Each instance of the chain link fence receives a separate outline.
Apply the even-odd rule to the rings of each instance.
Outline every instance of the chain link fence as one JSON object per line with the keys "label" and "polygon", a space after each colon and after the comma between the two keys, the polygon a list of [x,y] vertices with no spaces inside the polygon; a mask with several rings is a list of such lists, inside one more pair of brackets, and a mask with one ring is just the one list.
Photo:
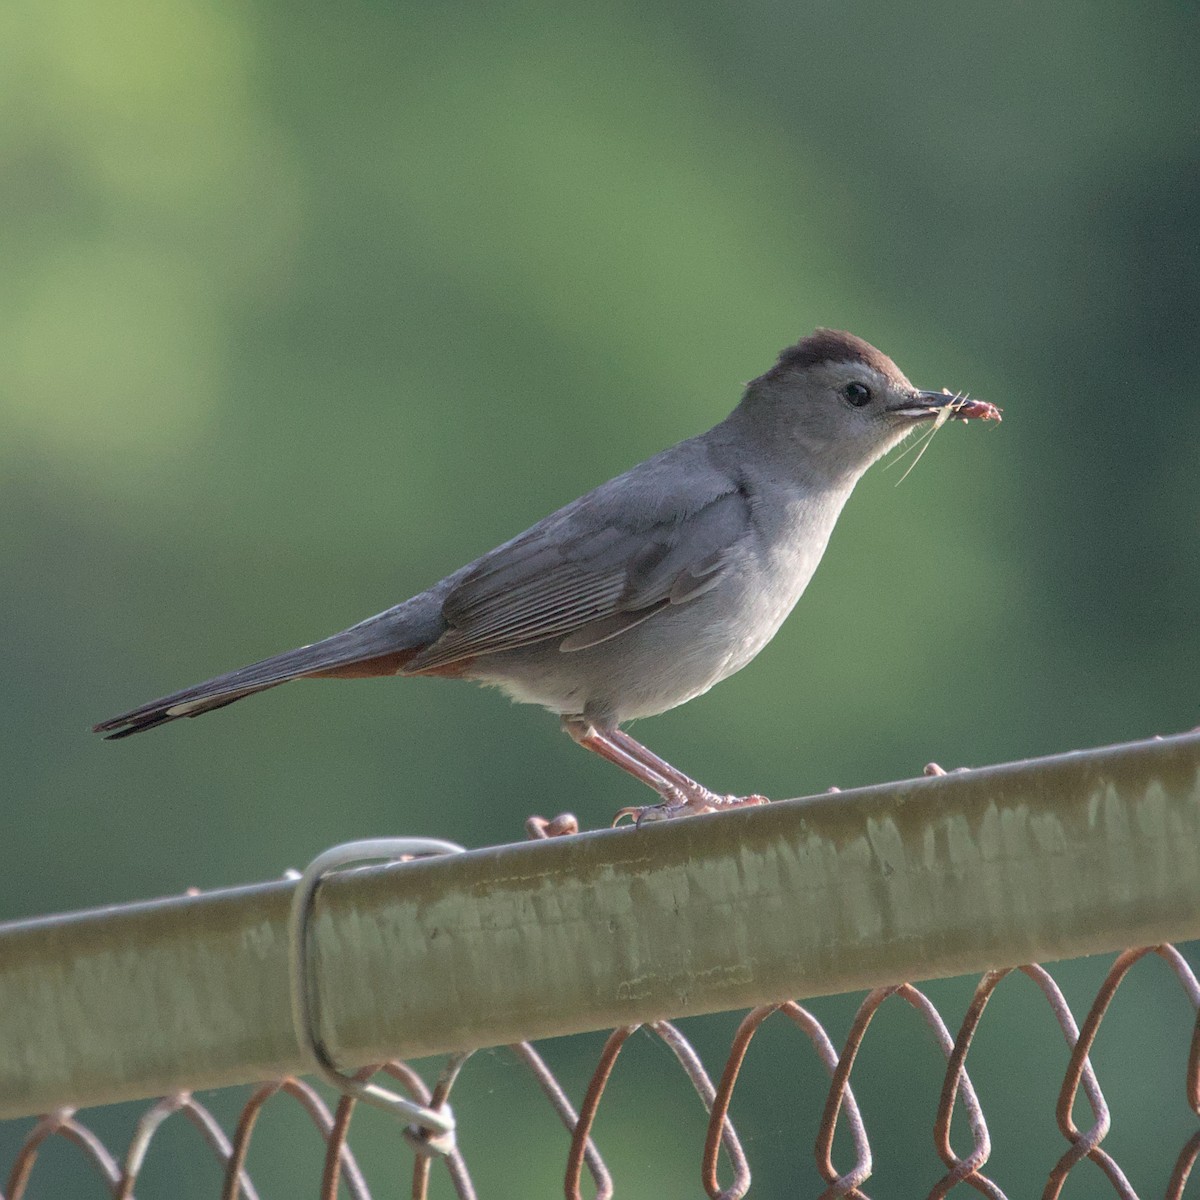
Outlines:
{"label": "chain link fence", "polygon": [[[1110,1194],[1123,1200],[1142,1196],[1103,1143],[1111,1128],[1109,1105],[1088,1057],[1117,991],[1133,966],[1148,955],[1163,958],[1194,1012],[1200,1013],[1200,982],[1182,954],[1170,944],[1129,950],[1117,956],[1079,1025],[1052,974],[1037,964],[984,973],[955,1031],[924,991],[908,983],[873,989],[860,1004],[840,1050],[812,1011],[792,1000],[756,1007],[740,1021],[719,1072],[711,1073],[678,1025],[663,1020],[610,1033],[576,1109],[535,1045],[519,1042],[506,1050],[526,1070],[565,1129],[563,1189],[567,1198],[610,1197],[620,1191],[592,1134],[615,1065],[639,1027],[661,1040],[692,1084],[708,1116],[705,1137],[696,1147],[694,1180],[712,1200],[736,1200],[750,1193],[753,1165],[730,1116],[747,1051],[766,1021],[790,1023],[808,1043],[829,1081],[812,1154],[825,1187],[820,1196],[866,1199],[873,1174],[870,1134],[853,1090],[855,1064],[883,1004],[906,1003],[919,1014],[946,1063],[929,1145],[945,1169],[928,1194],[931,1200],[968,1188],[995,1200],[1014,1195],[986,1171],[992,1149],[987,1119],[967,1066],[972,1044],[997,986],[1016,971],[1034,983],[1060,1030],[1069,1056],[1055,1111],[1064,1151],[1049,1170],[1042,1196],[1059,1197],[1073,1172],[1081,1172],[1088,1195]],[[142,1113],[126,1146],[109,1148],[80,1113],[65,1108],[38,1119],[23,1136],[7,1170],[5,1200],[32,1200],[50,1193],[38,1191],[38,1165],[55,1139],[71,1143],[111,1196],[133,1198],[146,1157],[168,1118],[192,1124],[219,1168],[221,1200],[259,1200],[260,1193],[246,1165],[251,1144],[272,1098],[285,1094],[300,1104],[321,1144],[323,1172],[310,1193],[331,1200],[339,1195],[368,1200],[373,1195],[350,1142],[351,1126],[358,1100],[346,1095],[331,1106],[314,1085],[293,1076],[254,1088],[232,1128],[225,1129],[207,1105],[187,1092],[161,1098]],[[453,1195],[463,1200],[489,1196],[486,1184],[477,1192],[464,1154],[457,1146],[445,1155],[431,1154],[418,1133],[396,1130],[395,1159],[410,1158],[412,1197],[427,1197],[433,1171],[442,1170]],[[411,1065],[398,1060],[357,1072],[356,1079],[385,1076],[421,1105],[445,1105],[462,1074],[467,1056],[455,1056],[431,1087]],[[1178,1046],[1178,1071],[1170,1086],[1200,1120],[1200,1019],[1188,1047]],[[1200,1147],[1199,1127],[1175,1153],[1164,1197],[1181,1200]],[[950,1133],[956,1106],[966,1121],[956,1150]],[[1076,1121],[1081,1098],[1087,1115]]]}
{"label": "chain link fence", "polygon": [[[579,927],[596,935],[588,953],[613,973],[596,978],[635,1014],[661,1006],[663,993],[630,972],[628,956],[604,963],[630,894],[642,904],[630,920],[653,926],[657,885],[668,938],[687,940],[679,903],[747,904],[736,987],[773,943],[754,923],[811,924],[827,904],[839,939],[826,960],[780,948],[803,995],[833,994],[849,972],[883,975],[905,961],[947,978],[964,954],[953,932],[965,915],[903,886],[922,927],[879,924],[895,894],[876,886],[876,908],[854,913],[864,929],[862,968],[844,897],[804,899],[775,863],[789,838],[829,856],[821,821],[865,821],[886,851],[867,856],[852,838],[836,878],[857,898],[854,870],[877,882],[936,874],[939,844],[952,847],[941,897],[979,901],[964,919],[987,943],[1012,909],[1011,937],[1087,951],[1131,928],[1200,929],[1193,859],[1200,812],[1200,737],[1173,744],[1130,747],[935,780],[788,806],[675,823],[669,828],[575,837],[572,819],[530,820],[527,834],[544,844],[336,875],[318,907],[319,870],[291,883],[0,928],[0,1115],[0,1200],[81,1195],[82,1177],[102,1196],[184,1195],[268,1200],[260,1145],[289,1117],[284,1154],[315,1163],[305,1194],[366,1200],[407,1193],[418,1198],[548,1194],[532,1184],[504,1192],[472,1134],[494,1102],[530,1139],[516,1172],[543,1179],[550,1161],[566,1197],[808,1195],[854,1198],[975,1193],[994,1198],[1023,1196],[1045,1149],[1003,1145],[1013,1126],[980,1070],[979,1040],[995,1028],[1012,1071],[1058,1094],[1035,1121],[1056,1124],[1060,1145],[1037,1169],[1043,1196],[1183,1197],[1200,1144],[1200,984],[1185,954],[1167,941],[1123,951],[1073,1003],[1043,965],[985,970],[967,996],[899,982],[870,987],[842,1031],[817,1001],[759,1003],[716,1039],[710,1018],[644,1019],[614,1028],[566,1073],[546,1042],[510,1041],[500,1049],[425,1056],[454,1043],[450,1033],[422,1030],[417,983],[395,991],[383,968],[408,953],[402,941],[380,942],[376,928],[397,925],[393,905],[419,895],[418,952],[427,955],[456,912],[455,954],[472,933],[484,937],[486,971],[444,974],[437,960],[423,959],[445,1030],[478,1020],[478,1047],[513,1017],[476,1011],[530,980],[520,1020],[552,1034],[594,1028],[583,1002],[564,1020],[565,995],[545,983],[553,966],[530,959],[508,979],[496,945],[515,955],[514,928],[533,939],[569,911],[572,886],[596,911]],[[1162,1042],[1153,1056],[1121,1033],[1122,1055],[1158,1064],[1136,1087],[1098,1060],[1096,1042],[1120,990],[1133,993],[1133,1026]],[[386,1039],[420,1052],[341,1076],[332,1060],[351,1061],[363,1039],[335,1044],[330,1031],[369,1025],[398,1007],[417,1032]],[[659,1075],[681,1072],[696,1094],[695,1119],[614,1085],[614,1069],[634,1050]],[[286,1073],[249,1089],[204,1092],[184,1082],[212,1080],[213,1046],[234,1056],[220,1080],[251,1079],[254,1061],[318,1063],[339,1090]],[[934,1119],[920,1139],[934,1176],[902,1179],[877,1147],[895,1136],[896,1117],[926,1108]],[[1155,1180],[1139,1179],[1147,1148],[1119,1162],[1106,1086],[1139,1122],[1175,1144],[1154,1147]],[[686,1163],[658,1182],[616,1163],[629,1128],[656,1145],[684,1143]],[[678,960],[668,978],[682,1014],[722,1010],[708,992],[711,947],[681,945],[699,956],[683,991]],[[811,1192],[758,1162],[797,1148],[800,1128],[816,1129],[806,1176],[822,1180]],[[276,1008],[259,1003],[284,960],[291,962],[296,1039],[278,1032]],[[181,1086],[147,1106],[74,1108],[69,1100],[129,1099],[161,1076],[161,1054]],[[396,1094],[438,1121],[358,1119],[363,1100]],[[1046,1021],[995,1019],[994,997],[1020,981]],[[501,1058],[531,1083],[519,1105],[492,1088],[486,1068]],[[786,1072],[743,1071],[754,1042],[778,1058],[781,1036],[796,1052]],[[990,797],[977,841],[962,852],[962,814],[980,789]],[[310,938],[321,1012],[294,1007]],[[989,858],[1039,885],[1022,895],[998,887],[979,863]],[[769,1085],[768,1105],[787,1117],[747,1138],[744,1121]],[[770,851],[772,889],[758,893],[749,856],[759,835]],[[881,1066],[873,1051],[886,1048],[890,1106],[862,1099]],[[216,1043],[195,1027],[197,991],[221,1016]],[[369,983],[351,1008],[328,986],[345,975]],[[245,1020],[269,1026],[234,1054],[230,1030]],[[368,956],[348,968],[337,958],[358,931]],[[629,862],[637,866],[613,905],[603,887]],[[1060,1039],[1058,1057],[1026,1031],[1053,1023]],[[268,933],[306,913],[285,953]],[[1159,1001],[1169,992],[1188,1023],[1167,1028]],[[112,927],[125,977],[114,975],[104,939]],[[180,1149],[178,1130],[186,1123],[207,1150]],[[154,1024],[182,996],[189,1020]],[[1016,1184],[1005,1174],[1006,1148],[1025,1161]],[[60,1098],[39,1118],[21,1095]],[[920,1018],[899,1030],[886,1015],[899,1008]],[[939,1077],[909,1070],[934,1054]],[[1016,836],[1018,809],[1037,839]],[[329,851],[313,864],[362,859]],[[655,964],[667,958],[670,941],[653,943]],[[564,942],[555,934],[547,955],[562,958]],[[704,920],[701,941],[724,937]],[[687,875],[672,877],[672,847]],[[202,1152],[211,1185],[197,1183]],[[384,1156],[383,1176],[363,1163]],[[61,1184],[68,1157],[76,1184]],[[1153,865],[1123,874],[1122,861]],[[1153,987],[1130,990],[1131,973]]]}

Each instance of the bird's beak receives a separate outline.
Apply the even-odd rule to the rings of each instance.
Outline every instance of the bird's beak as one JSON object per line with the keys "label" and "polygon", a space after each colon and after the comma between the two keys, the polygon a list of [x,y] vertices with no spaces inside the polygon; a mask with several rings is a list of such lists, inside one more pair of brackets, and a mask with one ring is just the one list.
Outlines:
{"label": "bird's beak", "polygon": [[939,417],[944,409],[949,409],[949,416],[942,419],[973,419],[1001,421],[1001,410],[990,403],[971,399],[944,391],[914,391],[908,399],[887,410],[890,414],[915,421]]}

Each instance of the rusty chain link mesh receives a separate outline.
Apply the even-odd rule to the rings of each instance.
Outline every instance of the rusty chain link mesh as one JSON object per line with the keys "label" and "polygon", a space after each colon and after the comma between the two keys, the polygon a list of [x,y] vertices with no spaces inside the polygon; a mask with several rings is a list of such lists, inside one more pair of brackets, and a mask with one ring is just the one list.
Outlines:
{"label": "rusty chain link mesh", "polygon": [[[992,1150],[987,1120],[968,1071],[971,1047],[997,986],[1016,970],[1031,980],[1052,1012],[1070,1054],[1055,1110],[1064,1148],[1045,1181],[1043,1197],[1059,1197],[1069,1177],[1088,1159],[1087,1195],[1109,1194],[1127,1200],[1140,1196],[1116,1160],[1102,1145],[1111,1125],[1109,1108],[1089,1056],[1112,1000],[1134,964],[1149,955],[1163,958],[1194,1012],[1200,1009],[1200,984],[1184,958],[1172,945],[1131,949],[1117,956],[1079,1026],[1052,975],[1037,964],[983,974],[956,1032],[923,991],[908,983],[873,990],[860,1004],[840,1051],[814,1013],[792,1000],[755,1008],[740,1021],[715,1082],[687,1037],[669,1021],[654,1022],[644,1029],[662,1042],[686,1074],[709,1115],[704,1143],[695,1147],[696,1175],[712,1200],[735,1200],[749,1192],[753,1165],[729,1115],[749,1045],[767,1022],[789,1024],[809,1042],[829,1079],[814,1150],[816,1165],[826,1185],[822,1197],[867,1198],[873,1170],[870,1136],[851,1084],[859,1053],[883,1004],[912,1006],[927,1025],[946,1063],[932,1134],[933,1147],[945,1170],[927,1195],[937,1197],[968,1189],[996,1200],[1010,1194],[987,1170]],[[357,1102],[344,1096],[332,1108],[311,1084],[291,1078],[263,1084],[250,1095],[232,1129],[226,1130],[209,1109],[188,1092],[165,1097],[145,1109],[126,1145],[111,1150],[76,1111],[67,1108],[40,1118],[24,1135],[7,1170],[3,1200],[28,1200],[48,1194],[38,1189],[38,1167],[52,1141],[68,1141],[96,1175],[102,1194],[131,1198],[152,1142],[169,1119],[192,1123],[220,1171],[222,1200],[257,1200],[261,1194],[246,1164],[248,1151],[267,1103],[283,1093],[299,1103],[323,1145],[323,1172],[311,1191],[328,1200],[340,1195],[366,1200],[372,1195],[349,1139]],[[577,1111],[536,1048],[524,1042],[507,1050],[528,1071],[569,1135],[563,1177],[567,1197],[612,1197],[616,1187],[592,1134],[613,1069],[637,1027],[625,1027],[609,1034]],[[411,1131],[394,1131],[395,1153],[409,1159],[413,1197],[428,1195],[433,1171],[443,1172],[451,1194],[465,1199],[477,1194],[461,1150],[435,1161]],[[446,1100],[465,1058],[453,1058],[431,1088],[408,1063],[393,1062],[359,1072],[359,1079],[383,1071],[414,1099],[435,1106]],[[1200,1117],[1200,1024],[1195,1024],[1186,1061],[1178,1046],[1179,1078],[1173,1088]],[[1181,1198],[1200,1146],[1199,1129],[1176,1152],[1165,1196]],[[951,1126],[956,1106],[962,1117],[952,1146]]]}
{"label": "rusty chain link mesh", "polygon": [[[576,1107],[538,1049],[527,1041],[502,1048],[513,1064],[532,1079],[552,1116],[566,1129],[562,1142],[549,1149],[561,1164],[561,1191],[569,1198],[604,1200],[627,1190],[610,1172],[593,1132],[601,1109],[623,1104],[608,1087],[619,1058],[638,1031],[659,1042],[688,1079],[707,1115],[704,1137],[693,1148],[693,1172],[670,1194],[637,1179],[644,1195],[698,1195],[697,1182],[712,1200],[738,1200],[751,1192],[753,1163],[730,1115],[750,1045],[767,1025],[794,1030],[810,1046],[827,1081],[812,1156],[824,1188],[813,1195],[870,1200],[875,1169],[870,1132],[851,1083],[864,1043],[894,1039],[875,1022],[884,1006],[908,1005],[920,1017],[944,1062],[930,1146],[943,1171],[931,1188],[879,1176],[880,1194],[937,1198],[970,1191],[998,1200],[1015,1195],[987,1170],[993,1150],[988,1121],[969,1071],[970,1052],[997,988],[1009,975],[1025,975],[1058,1025],[1067,1057],[1054,1111],[1062,1148],[1042,1184],[1042,1200],[1060,1198],[1071,1176],[1087,1174],[1068,1194],[1147,1200],[1102,1144],[1113,1127],[1109,1106],[1091,1059],[1098,1034],[1119,988],[1140,960],[1157,957],[1167,965],[1160,974],[1178,983],[1193,1017],[1186,1059],[1181,1045],[1170,1046],[1169,1094],[1155,1097],[1164,1109],[1182,1102],[1200,1119],[1200,983],[1180,950],[1164,944],[1126,950],[1117,956],[1095,992],[1080,1025],[1052,974],[1036,963],[983,973],[955,1030],[925,991],[907,982],[874,989],[859,1003],[839,1050],[824,1024],[809,1009],[790,999],[753,1008],[739,1022],[720,1061],[716,1082],[692,1042],[670,1020],[617,1028],[605,1040]],[[50,1146],[67,1142],[97,1186],[93,1194],[133,1200],[153,1143],[170,1120],[190,1122],[216,1168],[219,1184],[202,1194],[229,1200],[267,1200],[246,1163],[268,1102],[274,1114],[286,1096],[300,1106],[319,1152],[320,1176],[304,1194],[362,1200],[397,1195],[397,1171],[407,1171],[413,1200],[439,1195],[485,1200],[492,1194],[485,1181],[478,1192],[461,1148],[438,1154],[422,1130],[388,1125],[389,1181],[373,1193],[349,1135],[359,1102],[349,1094],[327,1100],[331,1090],[293,1077],[265,1082],[251,1091],[227,1129],[213,1112],[219,1093],[206,1105],[188,1091],[162,1097],[140,1112],[128,1137],[115,1150],[92,1128],[105,1109],[92,1110],[92,1124],[68,1107],[25,1123],[8,1162],[0,1156],[0,1200],[37,1200],[62,1193],[38,1188]],[[389,1077],[409,1098],[434,1109],[446,1103],[471,1053],[450,1056],[431,1085],[408,1062],[392,1061],[361,1069],[352,1078]],[[1199,1127],[1172,1154],[1165,1200],[1181,1200],[1200,1148]],[[570,835],[580,828],[571,814],[549,819],[530,817],[525,832],[532,839]],[[194,1162],[173,1163],[173,1179],[193,1172]],[[1043,1077],[1062,1068],[1038,1064]],[[658,1112],[647,1120],[670,1120]]]}

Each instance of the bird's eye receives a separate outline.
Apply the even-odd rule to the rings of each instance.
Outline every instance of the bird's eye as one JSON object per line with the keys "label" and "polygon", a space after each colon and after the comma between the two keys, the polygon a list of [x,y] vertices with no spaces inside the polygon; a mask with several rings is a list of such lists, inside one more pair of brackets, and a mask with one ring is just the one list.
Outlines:
{"label": "bird's eye", "polygon": [[843,394],[848,402],[855,407],[861,407],[867,404],[872,398],[872,394],[869,388],[860,382],[850,382],[843,390]]}

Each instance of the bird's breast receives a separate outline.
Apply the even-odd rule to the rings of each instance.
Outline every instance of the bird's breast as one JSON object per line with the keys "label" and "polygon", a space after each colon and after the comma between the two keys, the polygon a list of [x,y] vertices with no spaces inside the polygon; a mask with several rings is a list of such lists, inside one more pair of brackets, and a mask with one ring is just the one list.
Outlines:
{"label": "bird's breast", "polygon": [[576,651],[562,652],[557,638],[476,660],[469,673],[473,678],[498,686],[517,701],[538,704],[555,712],[621,722],[663,712],[696,697],[749,663],[770,641],[805,590],[823,555],[837,512],[822,504],[788,504],[786,499],[768,506],[766,515],[731,551],[718,584],[696,599],[665,607],[647,620],[603,642]]}

